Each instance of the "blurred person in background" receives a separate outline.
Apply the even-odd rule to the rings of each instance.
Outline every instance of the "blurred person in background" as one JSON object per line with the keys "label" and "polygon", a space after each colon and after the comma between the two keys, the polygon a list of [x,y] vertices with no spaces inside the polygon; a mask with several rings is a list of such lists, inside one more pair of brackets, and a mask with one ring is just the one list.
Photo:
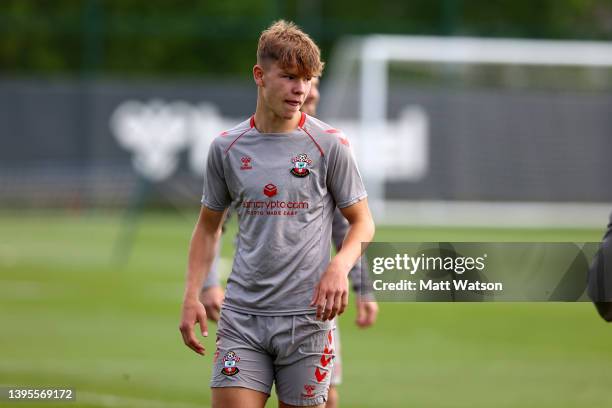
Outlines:
{"label": "blurred person in background", "polygon": [[598,312],[603,319],[608,322],[612,322],[612,215],[611,213],[606,233],[605,233],[599,250],[590,268],[588,278],[588,293]]}

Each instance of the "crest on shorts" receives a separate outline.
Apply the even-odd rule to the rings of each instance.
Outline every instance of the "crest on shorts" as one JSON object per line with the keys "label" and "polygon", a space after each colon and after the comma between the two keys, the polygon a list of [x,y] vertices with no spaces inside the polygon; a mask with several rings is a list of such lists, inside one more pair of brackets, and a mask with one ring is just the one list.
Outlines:
{"label": "crest on shorts", "polygon": [[222,360],[223,364],[223,368],[221,371],[221,373],[227,376],[232,376],[236,375],[239,371],[237,364],[240,360],[240,359],[235,352],[230,350],[224,355]]}
{"label": "crest on shorts", "polygon": [[298,155],[290,160],[293,164],[293,167],[290,172],[297,177],[304,177],[310,174],[308,167],[312,165],[312,160],[304,153]]}

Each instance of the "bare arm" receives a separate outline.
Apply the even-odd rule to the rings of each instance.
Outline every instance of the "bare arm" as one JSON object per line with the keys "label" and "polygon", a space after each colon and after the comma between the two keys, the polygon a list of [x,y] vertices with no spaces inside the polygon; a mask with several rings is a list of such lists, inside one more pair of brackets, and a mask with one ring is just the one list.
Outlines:
{"label": "bare arm", "polygon": [[209,272],[215,256],[215,250],[220,233],[220,228],[223,218],[224,211],[213,211],[203,206],[193,232],[189,250],[188,266],[187,271],[185,292],[183,301],[181,322],[179,327],[185,344],[199,354],[204,355],[205,349],[195,336],[194,327],[199,322],[202,335],[208,336],[205,308],[199,300],[199,295],[202,284]]}
{"label": "bare arm", "polygon": [[[371,285],[366,271],[362,271],[363,267],[363,263],[359,260],[351,269],[349,273],[349,279],[354,291],[356,295],[355,300],[357,314],[355,322],[359,327],[364,328],[371,326],[376,322],[378,311],[378,305],[370,290]],[[338,208],[334,212],[332,227],[332,239],[336,252],[341,249],[349,227],[349,224]]]}
{"label": "bare arm", "polygon": [[[219,273],[219,267],[221,256],[221,239],[219,239],[215,248],[215,259],[210,270],[208,275],[204,281],[200,294],[200,301],[204,306],[208,320],[215,322],[218,322],[220,317],[220,313],[224,298],[224,290],[221,285]],[[229,212],[224,221],[224,226],[229,216]],[[223,229],[222,227],[221,235],[222,235]]]}
{"label": "bare arm", "polygon": [[348,303],[348,274],[351,269],[358,259],[362,252],[362,242],[369,242],[373,237],[375,228],[366,198],[365,199],[340,210],[350,225],[344,241],[340,249],[331,261],[320,282],[315,288],[315,292],[311,304],[317,306],[317,318],[324,320],[329,320],[343,313]]}
{"label": "bare arm", "polygon": [[218,266],[220,257],[220,242],[219,242],[215,251],[215,259],[209,272],[206,278],[203,283],[202,288],[203,290],[212,287],[220,286],[220,279],[218,270]]}

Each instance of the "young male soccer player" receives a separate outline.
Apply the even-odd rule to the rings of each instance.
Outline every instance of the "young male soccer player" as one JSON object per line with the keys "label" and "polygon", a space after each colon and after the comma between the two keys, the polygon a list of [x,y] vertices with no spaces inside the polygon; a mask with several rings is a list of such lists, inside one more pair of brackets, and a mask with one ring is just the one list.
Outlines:
{"label": "young male soccer player", "polygon": [[[304,406],[324,407],[333,361],[332,319],[344,311],[348,301],[347,274],[361,254],[361,243],[372,239],[374,227],[367,203],[364,187],[344,136],[331,127],[299,111],[310,89],[311,78],[320,75],[323,66],[318,48],[311,39],[294,25],[280,20],[260,35],[253,75],[259,91],[256,112],[250,119],[225,132],[212,143],[209,154],[200,215],[195,227],[190,247],[186,287],[180,328],[185,344],[202,355],[205,349],[195,337],[194,326],[198,322],[203,335],[207,335],[205,308],[197,299],[201,285],[213,262],[219,227],[225,210],[233,200],[238,205],[239,231],[236,253],[219,322],[217,347],[211,383],[214,407],[264,407],[274,381],[281,407]],[[336,205],[351,225],[342,246],[333,259],[329,261],[329,243],[331,236],[331,219]]]}
{"label": "young male soccer player", "polygon": [[[363,292],[368,288],[362,280],[367,278],[361,275],[360,263],[358,261],[350,271],[349,276],[354,290],[357,295],[356,299],[357,313],[356,325],[363,328],[371,326],[377,320],[378,306],[372,295]],[[205,307],[208,319],[217,322],[222,304],[224,295],[218,274],[218,268],[213,266],[203,286],[200,296],[200,300]],[[339,400],[337,386],[342,382],[341,352],[339,328],[334,329],[335,342],[334,349],[335,353],[334,362],[334,367],[332,371],[328,397],[325,408],[338,408]],[[349,226],[347,221],[339,210],[335,209],[333,218],[332,231],[332,238],[336,251],[340,249]],[[317,107],[320,99],[318,77],[313,77],[311,81],[311,89],[300,111],[312,116],[316,116]],[[220,258],[217,250],[215,263]]]}

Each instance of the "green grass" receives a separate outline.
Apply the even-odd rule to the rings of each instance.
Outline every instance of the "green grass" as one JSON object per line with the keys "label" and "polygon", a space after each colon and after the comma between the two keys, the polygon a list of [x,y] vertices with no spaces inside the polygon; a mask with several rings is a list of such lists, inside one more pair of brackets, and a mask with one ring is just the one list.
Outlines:
{"label": "green grass", "polygon": [[[21,214],[1,213],[0,226],[0,384],[25,387],[74,387],[77,391],[77,407],[209,407],[210,354],[201,358],[183,346],[178,328],[187,249],[193,223],[176,215],[147,214],[141,218],[128,262],[119,262],[116,244],[121,232],[121,217],[100,213],[75,216],[56,213]],[[469,304],[431,303],[382,303],[379,321],[373,329],[359,331],[354,324],[354,308],[341,318],[345,382],[340,388],[342,407],[597,407],[612,406],[612,327],[601,321],[589,303],[491,303]],[[401,228],[378,226],[377,241],[598,241],[604,230],[517,230],[489,229]],[[214,330],[204,344],[212,351]],[[231,245],[224,246],[224,256],[231,256]],[[20,407],[41,405],[23,403]],[[46,407],[63,405],[46,403]]]}

